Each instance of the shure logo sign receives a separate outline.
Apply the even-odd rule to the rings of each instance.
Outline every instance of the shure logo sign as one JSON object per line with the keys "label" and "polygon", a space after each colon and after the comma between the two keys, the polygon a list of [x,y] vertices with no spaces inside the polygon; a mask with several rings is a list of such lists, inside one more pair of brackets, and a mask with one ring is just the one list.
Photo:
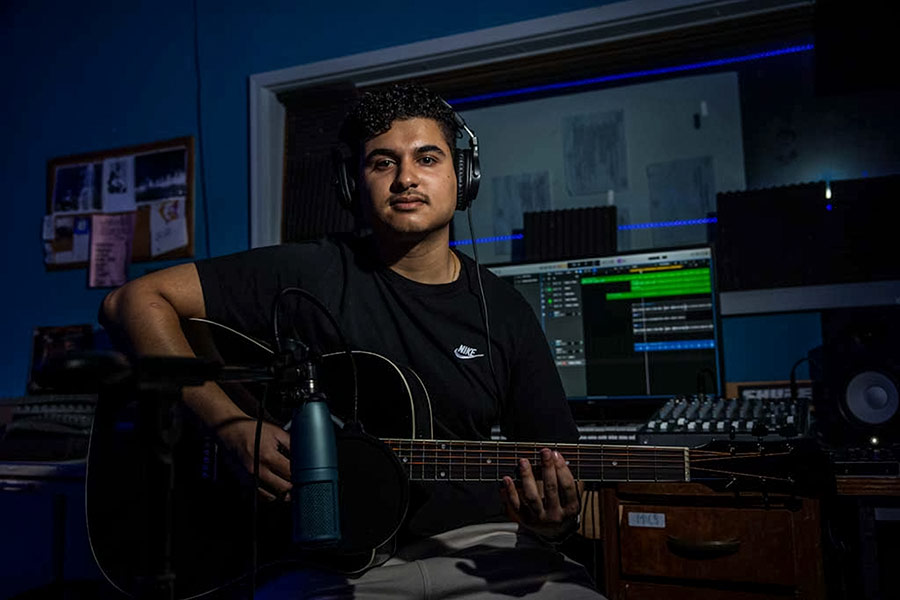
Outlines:
{"label": "shure logo sign", "polygon": [[454,350],[454,354],[457,358],[465,360],[483,356],[484,354],[478,353],[477,349],[469,347],[465,345],[461,344]]}

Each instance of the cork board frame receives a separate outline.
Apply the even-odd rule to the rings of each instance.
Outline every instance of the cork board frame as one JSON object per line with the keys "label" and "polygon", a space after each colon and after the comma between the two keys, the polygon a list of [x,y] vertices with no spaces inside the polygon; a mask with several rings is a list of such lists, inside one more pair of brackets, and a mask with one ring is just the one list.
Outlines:
{"label": "cork board frame", "polygon": [[[47,193],[43,234],[46,270],[82,268],[88,264],[86,255],[82,260],[83,248],[73,252],[73,239],[79,240],[79,235],[85,236],[80,245],[86,244],[88,232],[83,231],[84,222],[89,222],[92,214],[114,214],[134,210],[136,214],[132,253],[132,263],[194,257],[194,205],[195,191],[193,135],[156,142],[49,159],[47,167]],[[165,202],[171,202],[182,201],[183,216],[186,226],[186,244],[155,254],[151,250],[151,212]],[[133,198],[130,204],[120,200],[128,195],[107,192],[129,189]],[[114,170],[122,165],[124,183],[116,184]]]}

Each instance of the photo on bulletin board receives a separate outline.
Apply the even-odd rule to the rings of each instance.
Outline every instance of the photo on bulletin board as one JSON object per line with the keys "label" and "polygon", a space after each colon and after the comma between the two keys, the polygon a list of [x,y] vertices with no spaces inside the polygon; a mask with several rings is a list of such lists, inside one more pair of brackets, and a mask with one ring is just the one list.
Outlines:
{"label": "photo on bulletin board", "polygon": [[92,253],[97,254],[98,239],[91,240],[92,229],[118,215],[122,217],[128,216],[134,227],[129,236],[128,261],[150,261],[192,257],[194,253],[194,138],[189,136],[154,143],[57,158],[48,161],[47,198],[42,237],[44,246],[45,265],[48,270],[87,267]]}

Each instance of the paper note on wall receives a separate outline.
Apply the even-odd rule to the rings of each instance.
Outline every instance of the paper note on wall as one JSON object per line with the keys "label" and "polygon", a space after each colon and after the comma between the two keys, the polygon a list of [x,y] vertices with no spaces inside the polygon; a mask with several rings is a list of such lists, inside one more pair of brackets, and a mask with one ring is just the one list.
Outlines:
{"label": "paper note on wall", "polygon": [[134,168],[134,156],[126,156],[125,157],[111,158],[103,161],[103,175],[101,184],[103,212],[129,212],[135,210]]}
{"label": "paper note on wall", "polygon": [[[676,223],[707,218],[710,212],[715,211],[716,193],[714,165],[712,156],[702,156],[694,158],[682,159],[659,163],[649,164],[646,169],[649,198],[650,221],[655,222]],[[657,247],[685,245],[707,242],[706,228],[698,227],[671,226],[652,228],[653,244]]]}
{"label": "paper note on wall", "polygon": [[90,223],[90,216],[67,215],[57,216],[50,215],[52,239],[45,241],[45,264],[61,265],[83,263],[87,261],[89,257]]}
{"label": "paper note on wall", "polygon": [[151,255],[155,257],[172,250],[186,246],[188,242],[187,222],[185,214],[185,202],[179,199],[158,202],[152,205],[150,212],[150,219]]}
{"label": "paper note on wall", "polygon": [[616,110],[570,116],[563,118],[564,152],[564,161],[567,192],[572,196],[606,193],[610,190],[620,192],[628,189],[628,177],[624,121],[624,111]]}
{"label": "paper note on wall", "polygon": [[112,215],[96,214],[92,215],[91,227],[92,231],[90,247],[89,280],[89,287],[112,287],[124,284],[127,279],[127,267],[131,260],[132,244],[135,220],[135,213],[129,213]]}
{"label": "paper note on wall", "polygon": [[54,179],[54,187],[51,212],[55,214],[66,213],[85,213],[100,210],[101,206],[100,182],[102,175],[102,163],[87,163],[56,168]]}

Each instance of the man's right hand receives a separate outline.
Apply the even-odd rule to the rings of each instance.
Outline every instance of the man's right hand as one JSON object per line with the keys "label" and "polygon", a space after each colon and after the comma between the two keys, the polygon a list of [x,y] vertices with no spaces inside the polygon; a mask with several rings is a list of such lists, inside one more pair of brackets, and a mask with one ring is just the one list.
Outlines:
{"label": "man's right hand", "polygon": [[[290,434],[274,424],[264,422],[261,429],[259,455],[259,494],[267,500],[288,499],[291,487],[290,476]],[[226,424],[219,429],[218,436],[229,450],[233,452],[247,472],[252,475],[254,464],[256,421],[248,418]]]}
{"label": "man's right hand", "polygon": [[[181,328],[181,319],[207,316],[201,283],[195,264],[182,264],[142,276],[113,291],[104,299],[99,316],[102,323],[121,347],[138,356],[195,356],[194,351]],[[184,399],[189,408],[209,427],[215,429],[227,448],[235,454],[248,473],[253,473],[256,420],[248,417],[213,381],[201,386],[184,388]],[[289,434],[272,424],[263,423],[260,445],[260,494],[266,498],[286,497],[290,489]]]}

